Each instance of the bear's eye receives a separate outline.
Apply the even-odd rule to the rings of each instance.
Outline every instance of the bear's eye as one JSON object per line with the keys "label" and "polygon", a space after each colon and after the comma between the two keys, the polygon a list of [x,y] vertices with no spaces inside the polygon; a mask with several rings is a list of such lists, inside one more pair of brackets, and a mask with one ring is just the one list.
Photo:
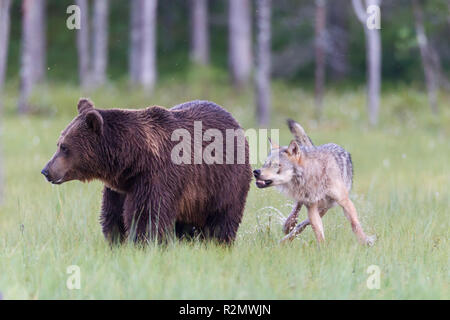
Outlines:
{"label": "bear's eye", "polygon": [[61,145],[60,148],[61,152],[66,153],[68,152],[68,148],[64,145]]}

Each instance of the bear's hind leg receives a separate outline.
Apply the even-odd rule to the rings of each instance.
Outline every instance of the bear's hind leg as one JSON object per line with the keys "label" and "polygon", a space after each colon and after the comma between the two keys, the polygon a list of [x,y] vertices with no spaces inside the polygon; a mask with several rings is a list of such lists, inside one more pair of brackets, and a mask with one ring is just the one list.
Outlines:
{"label": "bear's hind leg", "polygon": [[192,239],[195,237],[196,233],[196,228],[191,224],[176,221],[175,226],[175,232],[178,239]]}
{"label": "bear's hind leg", "polygon": [[125,228],[122,213],[123,215],[123,208],[125,197],[125,195],[116,192],[107,187],[105,187],[103,191],[103,197],[100,221],[102,226],[102,230],[106,239],[113,243],[118,242],[122,242],[125,238]]}

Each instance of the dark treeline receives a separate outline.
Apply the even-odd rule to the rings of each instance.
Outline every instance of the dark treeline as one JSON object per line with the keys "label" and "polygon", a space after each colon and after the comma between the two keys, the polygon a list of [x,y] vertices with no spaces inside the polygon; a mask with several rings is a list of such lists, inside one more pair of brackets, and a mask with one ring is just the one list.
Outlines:
{"label": "dark treeline", "polygon": [[[437,113],[436,92],[440,86],[448,86],[448,71],[450,67],[450,30],[449,3],[445,0],[424,1],[420,0],[233,0],[127,0],[2,0],[2,16],[11,2],[6,80],[19,81],[21,88],[19,111],[26,111],[26,100],[33,82],[65,80],[89,88],[99,86],[109,81],[127,79],[133,84],[142,86],[151,92],[155,84],[166,77],[182,76],[192,64],[209,65],[228,72],[231,82],[238,88],[247,86],[254,78],[259,124],[268,123],[270,108],[270,77],[292,81],[315,87],[317,110],[320,117],[324,87],[341,83],[362,84],[367,82],[370,123],[376,124],[381,83],[425,83],[432,110]],[[79,31],[66,28],[67,7],[76,3],[86,14],[81,17],[82,25],[88,26]],[[372,4],[381,6],[381,30],[368,30],[365,24],[367,17],[366,8]],[[3,20],[0,27],[5,29]]]}
{"label": "dark treeline", "polygon": [[[291,79],[310,79],[314,74],[314,38],[315,0],[272,0],[272,43],[273,55],[272,74],[276,77]],[[381,4],[382,18],[383,65],[382,70],[384,80],[407,82],[423,79],[422,70],[416,67],[422,63],[416,39],[414,18],[411,0],[383,0]],[[364,34],[354,13],[350,0],[327,0],[328,54],[327,67],[332,80],[343,79],[359,81],[364,79],[365,69],[365,55]],[[189,60],[190,0],[158,1],[158,65],[161,75],[185,72]],[[65,26],[67,6],[76,2],[69,0],[47,0],[47,48],[49,52],[46,62],[51,69],[46,73],[50,79],[71,79],[77,82],[75,31],[69,32]],[[115,61],[113,65],[108,65],[108,74],[110,78],[128,75],[128,66],[130,6],[131,1],[110,0],[109,25],[109,60]],[[446,0],[424,1],[425,26],[430,41],[438,52],[444,69],[448,70],[450,66],[450,35],[449,8]],[[211,64],[223,68],[227,68],[228,0],[209,0],[208,3]],[[10,79],[18,76],[20,58],[21,22],[21,1],[13,0],[11,11],[11,30],[7,76]],[[253,25],[256,32],[256,3],[249,1],[252,5]],[[293,57],[288,53],[299,51]]]}

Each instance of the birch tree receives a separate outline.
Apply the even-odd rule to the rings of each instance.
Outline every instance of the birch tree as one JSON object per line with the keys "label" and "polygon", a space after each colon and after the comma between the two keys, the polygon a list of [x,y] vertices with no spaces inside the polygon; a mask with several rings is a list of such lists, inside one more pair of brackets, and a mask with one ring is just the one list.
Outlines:
{"label": "birch tree", "polygon": [[130,40],[129,63],[129,68],[130,80],[133,85],[139,85],[148,91],[152,91],[155,85],[157,76],[156,53],[157,29],[157,0],[132,0],[130,10]]}
{"label": "birch tree", "polygon": [[92,23],[93,24],[92,45],[92,81],[95,86],[99,86],[104,85],[106,78],[106,71],[108,56],[108,22],[109,0],[94,0]]}
{"label": "birch tree", "polygon": [[[11,0],[4,0],[0,2],[0,121],[2,121],[2,110],[3,112],[2,103],[2,92],[5,80],[7,67],[8,48],[9,42],[10,15],[10,10]],[[0,146],[0,205],[3,204],[4,194],[4,179],[3,160],[2,143]],[[4,129],[0,125],[0,133]]]}
{"label": "birch tree", "polygon": [[203,65],[207,65],[209,62],[209,39],[208,16],[208,0],[191,0],[190,12],[191,28],[191,59],[196,63]]}
{"label": "birch tree", "polygon": [[140,82],[141,58],[141,53],[142,23],[142,17],[141,10],[142,0],[131,0],[130,7],[130,40],[129,63],[129,71],[130,79],[131,83],[135,85]]}
{"label": "birch tree", "polygon": [[35,83],[43,78],[45,73],[45,43],[41,43],[45,40],[45,29],[43,20],[45,7],[45,0],[23,0],[22,5],[22,31],[20,79],[20,92],[18,102],[18,112],[22,114],[29,110],[29,99]]}
{"label": "birch tree", "polygon": [[[0,3],[0,95],[1,95],[5,80],[7,67],[8,50],[9,40],[10,16],[10,10],[11,0],[2,0]],[[0,97],[0,107],[2,102]]]}
{"label": "birch tree", "polygon": [[143,15],[141,24],[142,28],[142,34],[141,63],[140,67],[141,67],[140,83],[147,91],[152,91],[155,85],[157,76],[156,63],[156,29],[157,25],[156,21],[157,15],[157,0],[142,0],[141,9]]}
{"label": "birch tree", "polygon": [[316,0],[315,29],[315,94],[316,114],[319,119],[322,113],[323,103],[323,98],[324,92],[326,51],[327,44],[326,25],[326,0]]}
{"label": "birch tree", "polygon": [[380,6],[381,0],[366,0],[363,5],[363,0],[352,0],[353,7],[356,15],[363,26],[366,40],[366,53],[367,75],[367,105],[369,116],[369,123],[372,125],[376,125],[378,121],[381,82],[381,38],[379,29],[375,28],[369,29],[367,25],[369,17],[366,10],[371,6]]}
{"label": "birch tree", "polygon": [[77,36],[78,70],[80,83],[83,89],[91,89],[103,85],[106,80],[106,75],[108,56],[108,22],[109,0],[93,0],[92,20],[90,22],[89,13],[89,0],[76,0],[76,4],[80,7],[80,28],[77,32]]}
{"label": "birch tree", "polygon": [[33,59],[35,65],[34,68],[34,79],[36,82],[40,82],[44,80],[46,72],[46,23],[46,0],[36,0],[36,11],[35,36],[37,38],[35,41],[36,46],[34,50],[36,50]]}
{"label": "birch tree", "polygon": [[79,5],[81,15],[80,20],[80,28],[77,32],[76,37],[78,60],[78,69],[79,79],[81,86],[85,89],[89,87],[90,83],[90,74],[89,33],[89,9],[87,0],[76,0],[76,5]]}
{"label": "birch tree", "polygon": [[228,17],[229,31],[228,35],[229,49],[229,64],[231,77],[235,87],[240,87],[246,84],[250,76],[252,65],[252,54],[251,46],[252,42],[251,29],[251,19],[250,0],[229,0],[229,10]]}
{"label": "birch tree", "polygon": [[257,24],[257,38],[256,61],[255,83],[257,115],[258,124],[261,126],[265,126],[269,124],[271,103],[270,73],[271,71],[271,0],[256,0]]}

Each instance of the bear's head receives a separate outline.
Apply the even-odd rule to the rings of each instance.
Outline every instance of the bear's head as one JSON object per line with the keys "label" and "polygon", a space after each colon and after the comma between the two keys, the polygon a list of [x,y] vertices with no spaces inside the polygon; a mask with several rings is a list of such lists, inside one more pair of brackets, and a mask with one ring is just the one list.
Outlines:
{"label": "bear's head", "polygon": [[57,143],[57,150],[53,156],[41,172],[45,176],[47,180],[53,184],[60,184],[68,181],[75,180],[85,181],[97,178],[102,166],[101,153],[101,145],[104,128],[103,117],[90,100],[82,98],[78,103],[78,114],[61,133]]}

